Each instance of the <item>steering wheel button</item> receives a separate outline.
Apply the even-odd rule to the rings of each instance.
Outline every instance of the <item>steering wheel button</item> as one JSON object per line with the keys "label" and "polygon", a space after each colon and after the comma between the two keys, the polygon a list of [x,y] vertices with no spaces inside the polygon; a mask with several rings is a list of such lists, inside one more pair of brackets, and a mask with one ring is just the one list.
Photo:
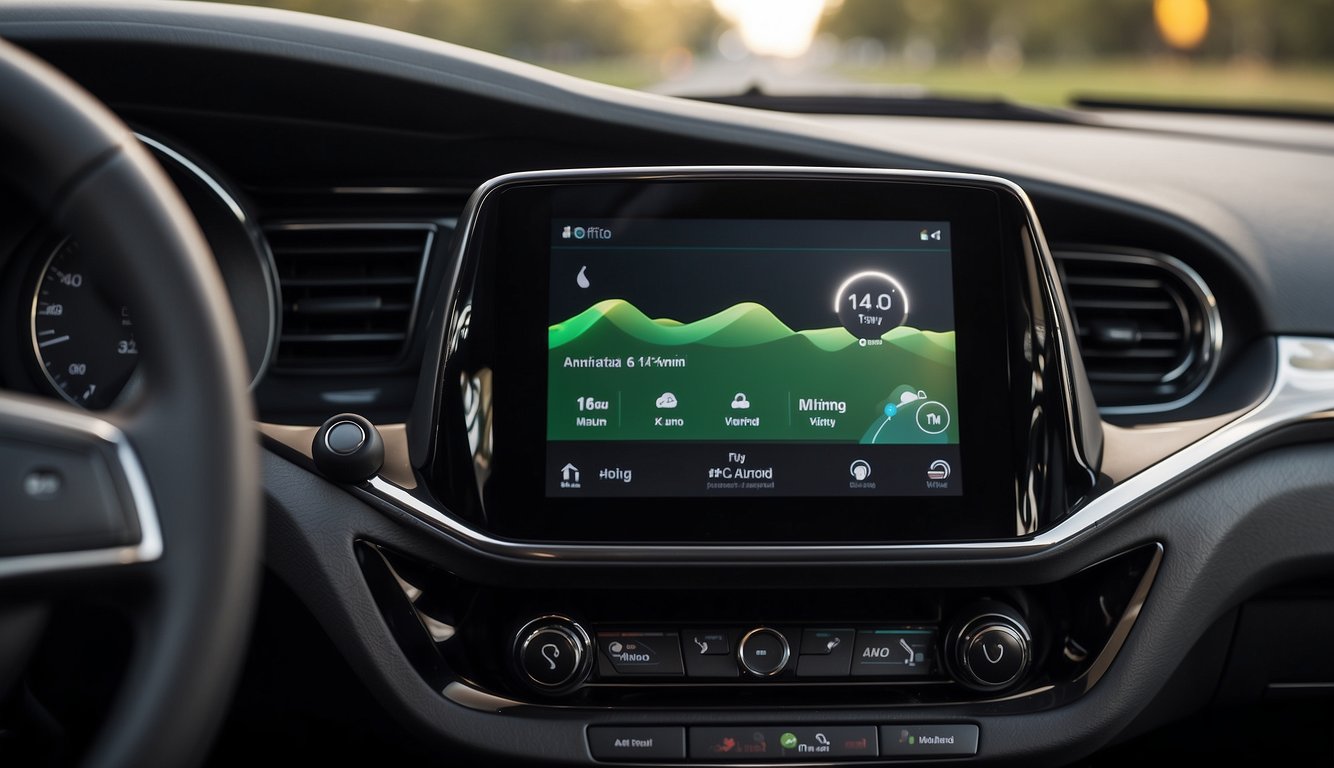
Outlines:
{"label": "steering wheel button", "polygon": [[0,556],[113,546],[125,543],[133,532],[126,510],[133,508],[127,504],[111,463],[96,448],[71,446],[68,450],[0,437],[0,506],[4,506],[4,514],[0,514]]}

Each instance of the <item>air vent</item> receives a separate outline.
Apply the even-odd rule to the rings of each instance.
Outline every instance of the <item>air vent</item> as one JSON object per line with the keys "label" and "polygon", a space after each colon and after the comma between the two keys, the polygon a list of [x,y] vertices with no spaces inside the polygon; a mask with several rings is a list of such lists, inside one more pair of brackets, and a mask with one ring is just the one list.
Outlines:
{"label": "air vent", "polygon": [[1098,402],[1104,413],[1139,413],[1168,410],[1179,407],[1193,398],[1213,374],[1222,332],[1214,297],[1198,274],[1171,256],[1145,252],[1101,252],[1064,250],[1054,253],[1075,321],[1081,355]]}
{"label": "air vent", "polygon": [[282,224],[265,229],[275,262],[283,303],[282,331],[274,365],[277,369],[291,371],[370,371],[391,369],[402,363],[408,349],[427,260],[437,227],[431,223],[338,224]]}

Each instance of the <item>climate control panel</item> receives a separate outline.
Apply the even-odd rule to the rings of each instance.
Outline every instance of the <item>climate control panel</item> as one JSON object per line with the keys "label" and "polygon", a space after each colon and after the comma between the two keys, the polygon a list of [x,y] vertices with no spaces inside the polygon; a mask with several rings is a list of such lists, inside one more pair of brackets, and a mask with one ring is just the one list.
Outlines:
{"label": "climate control panel", "polygon": [[1019,611],[997,602],[973,606],[944,631],[937,623],[719,626],[598,626],[588,629],[573,619],[558,615],[539,616],[523,625],[515,635],[513,655],[519,678],[534,690],[548,694],[569,693],[584,685],[682,683],[752,685],[867,682],[956,682],[978,691],[1001,691],[1022,682],[1031,668],[1033,640]]}
{"label": "climate control panel", "polygon": [[[723,707],[737,713],[768,711],[894,711],[936,705],[1003,707],[1006,711],[1033,711],[1088,690],[1116,655],[1159,562],[1162,550],[1152,544],[1098,564],[1058,582],[1020,587],[795,587],[760,589],[721,585],[706,589],[646,588],[612,584],[519,589],[480,585],[389,552],[361,545],[361,566],[401,646],[433,687],[458,692],[466,689],[524,703],[609,711],[649,709],[665,713]],[[763,741],[780,745],[789,730],[798,740],[782,756],[804,755],[801,717],[780,723],[736,718],[752,725],[751,735],[777,723],[792,726]],[[699,737],[698,726],[715,724],[666,718],[646,725],[685,727],[681,742]],[[668,739],[639,735],[630,741],[666,745]],[[880,732],[879,754],[896,747]],[[868,737],[863,755],[876,753]],[[869,722],[852,717],[845,725]]]}

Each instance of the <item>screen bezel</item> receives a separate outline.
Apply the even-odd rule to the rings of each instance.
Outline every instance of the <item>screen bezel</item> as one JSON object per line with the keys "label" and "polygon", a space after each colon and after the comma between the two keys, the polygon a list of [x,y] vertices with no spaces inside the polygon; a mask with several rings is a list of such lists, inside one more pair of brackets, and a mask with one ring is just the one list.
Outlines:
{"label": "screen bezel", "polygon": [[[1015,413],[1024,399],[1011,385],[1011,327],[1005,299],[1021,249],[1020,231],[1007,226],[999,194],[988,187],[887,180],[774,178],[770,179],[589,180],[521,185],[498,190],[478,231],[472,324],[493,373],[492,451],[482,487],[482,509],[488,529],[515,538],[574,542],[749,543],[889,543],[1001,538],[1016,535]],[[963,495],[954,497],[832,497],[546,498],[543,480],[545,469],[546,338],[551,220],[574,217],[604,218],[948,220],[952,230]]]}

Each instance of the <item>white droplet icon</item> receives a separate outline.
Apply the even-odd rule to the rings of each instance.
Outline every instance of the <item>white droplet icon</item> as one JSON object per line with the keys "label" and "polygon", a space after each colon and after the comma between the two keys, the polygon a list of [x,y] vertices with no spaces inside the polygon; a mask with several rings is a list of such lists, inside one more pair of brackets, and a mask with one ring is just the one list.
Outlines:
{"label": "white droplet icon", "polygon": [[586,266],[583,266],[578,273],[576,280],[578,286],[583,289],[589,288],[591,283],[585,273],[586,271]]}

